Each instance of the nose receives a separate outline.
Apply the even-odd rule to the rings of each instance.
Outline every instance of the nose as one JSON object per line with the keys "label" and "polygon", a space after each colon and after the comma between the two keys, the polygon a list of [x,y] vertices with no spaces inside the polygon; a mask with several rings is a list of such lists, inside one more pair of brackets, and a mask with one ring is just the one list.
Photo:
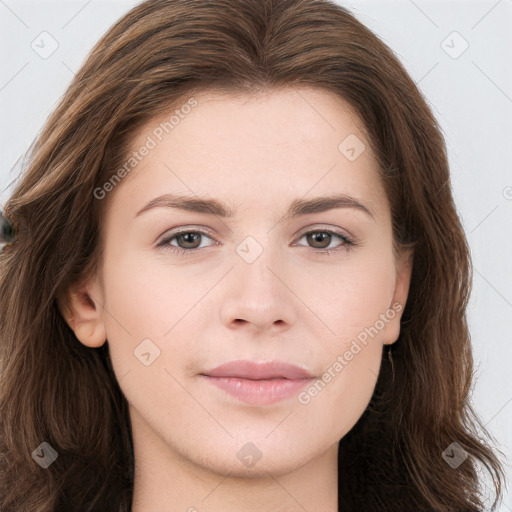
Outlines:
{"label": "nose", "polygon": [[221,300],[220,316],[224,325],[230,329],[242,329],[252,331],[256,333],[279,334],[290,328],[297,319],[299,302],[295,296],[283,265],[278,264],[276,258],[267,257],[269,251],[264,251],[255,262],[247,263],[242,260],[236,262],[235,267],[226,278],[227,280]]}

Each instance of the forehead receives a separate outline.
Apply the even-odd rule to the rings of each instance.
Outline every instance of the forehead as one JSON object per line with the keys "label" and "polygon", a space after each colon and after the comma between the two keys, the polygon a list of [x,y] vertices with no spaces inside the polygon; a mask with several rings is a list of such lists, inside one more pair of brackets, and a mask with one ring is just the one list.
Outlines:
{"label": "forehead", "polygon": [[211,91],[195,95],[192,102],[187,98],[164,114],[146,123],[133,138],[129,152],[139,152],[144,146],[149,147],[115,192],[121,199],[129,199],[133,209],[137,206],[142,207],[141,201],[169,192],[222,198],[236,209],[238,205],[250,207],[256,197],[270,209],[278,197],[283,201],[290,195],[290,201],[312,192],[317,194],[337,191],[366,197],[373,202],[383,201],[377,163],[371,150],[364,126],[349,104],[334,93],[309,87],[290,87],[251,94],[239,94],[235,95]]}

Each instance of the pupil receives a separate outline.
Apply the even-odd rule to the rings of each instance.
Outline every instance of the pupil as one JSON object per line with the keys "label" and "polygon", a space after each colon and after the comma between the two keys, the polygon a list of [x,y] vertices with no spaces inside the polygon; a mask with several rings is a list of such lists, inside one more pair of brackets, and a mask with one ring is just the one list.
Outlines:
{"label": "pupil", "polygon": [[[185,240],[185,244],[191,244],[193,247],[194,245],[194,237],[196,237],[196,242],[200,235],[201,234],[193,233],[189,233],[181,235],[181,238]],[[192,240],[189,239],[193,238],[192,239]]]}

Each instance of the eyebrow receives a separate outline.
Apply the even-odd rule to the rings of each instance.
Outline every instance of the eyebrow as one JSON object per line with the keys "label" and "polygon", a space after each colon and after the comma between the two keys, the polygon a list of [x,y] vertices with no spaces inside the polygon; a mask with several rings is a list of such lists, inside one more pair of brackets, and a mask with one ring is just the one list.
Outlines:
{"label": "eyebrow", "polygon": [[[232,218],[236,212],[223,203],[215,199],[188,196],[172,194],[165,194],[154,199],[137,212],[135,218],[152,209],[162,207],[179,209],[192,212],[210,214],[224,218]],[[375,220],[375,213],[373,209],[356,198],[346,194],[332,194],[334,195],[323,196],[307,199],[297,199],[292,202],[284,216],[284,220],[303,215],[324,212],[336,208],[350,208],[359,210],[367,214],[371,219]]]}

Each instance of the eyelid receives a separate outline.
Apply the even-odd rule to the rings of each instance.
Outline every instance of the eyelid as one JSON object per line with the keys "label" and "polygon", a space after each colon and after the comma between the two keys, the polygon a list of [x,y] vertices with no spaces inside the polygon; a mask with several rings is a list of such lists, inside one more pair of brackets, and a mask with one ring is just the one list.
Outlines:
{"label": "eyelid", "polygon": [[199,233],[207,236],[213,239],[214,238],[212,232],[206,228],[201,228],[194,226],[185,225],[180,227],[172,228],[161,235],[157,241],[156,245],[164,241],[166,241],[179,235],[185,233],[193,232],[194,233]]}
{"label": "eyelid", "polygon": [[299,238],[308,233],[312,231],[316,231],[320,232],[324,231],[333,233],[338,234],[356,242],[356,238],[350,233],[346,230],[338,227],[331,226],[324,224],[314,223],[303,228],[300,232]]}
{"label": "eyelid", "polygon": [[[163,239],[168,240],[171,236],[176,236],[185,232],[197,232],[208,236],[214,238],[212,231],[207,228],[199,227],[196,225],[185,225],[172,228],[164,233],[158,240],[159,242]],[[356,241],[356,238],[345,230],[340,233],[340,228],[332,227],[326,225],[316,224],[311,224],[301,229],[300,234],[296,236],[300,239],[303,235],[313,231],[320,231],[324,230],[342,235],[352,240]]]}

